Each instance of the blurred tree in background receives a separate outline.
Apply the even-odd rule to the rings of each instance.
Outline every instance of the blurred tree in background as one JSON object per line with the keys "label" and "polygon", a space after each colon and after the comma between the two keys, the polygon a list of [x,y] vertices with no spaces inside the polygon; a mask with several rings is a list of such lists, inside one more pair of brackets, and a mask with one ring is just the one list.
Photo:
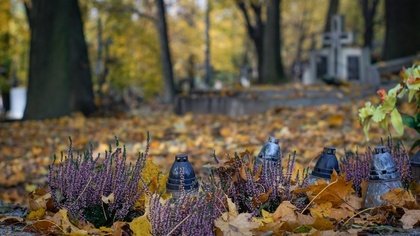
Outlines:
{"label": "blurred tree in background", "polygon": [[[419,7],[417,0],[405,0],[401,6],[391,0],[318,0],[269,0],[265,1],[243,0],[223,0],[211,1],[211,9],[207,12],[207,1],[189,0],[105,0],[79,1],[79,14],[75,9],[76,0],[67,1],[68,7],[63,7],[60,1],[50,4],[47,9],[49,16],[37,17],[29,15],[30,22],[41,21],[46,34],[55,35],[48,37],[32,33],[31,54],[29,58],[29,24],[25,16],[24,2],[16,0],[7,0],[0,3],[0,66],[8,71],[2,74],[2,80],[10,84],[13,79],[23,85],[28,84],[29,94],[27,117],[42,118],[48,110],[59,109],[58,115],[80,110],[88,114],[93,108],[91,101],[93,96],[88,88],[84,94],[73,95],[74,87],[66,90],[69,84],[82,84],[93,87],[96,105],[101,105],[106,97],[134,89],[143,100],[160,98],[169,93],[164,88],[173,81],[175,93],[181,89],[180,84],[186,80],[193,86],[201,88],[210,82],[205,79],[206,71],[211,71],[211,82],[220,81],[226,86],[238,85],[241,71],[247,70],[252,83],[270,83],[284,81],[291,78],[292,65],[308,62],[310,50],[322,47],[320,37],[328,23],[328,16],[334,13],[346,15],[345,30],[355,32],[356,38],[355,46],[371,47],[372,57],[376,60],[387,59],[416,54],[419,48],[416,14],[410,12]],[[159,2],[163,3],[166,17],[167,43],[160,43],[159,28],[162,24],[158,6]],[[170,54],[172,80],[164,79],[168,70],[163,67],[161,53],[165,46]],[[73,62],[77,57],[84,63],[77,75],[70,69],[81,65]],[[76,22],[65,30],[57,26],[68,20]],[[29,9],[37,6],[39,0],[25,1]],[[42,78],[43,84],[34,86],[34,77]],[[89,56],[83,56],[83,44],[85,40]],[[66,106],[58,105],[61,97],[66,97]],[[68,62],[67,67],[58,67],[59,60]],[[44,104],[47,100],[50,106],[44,107],[34,104]],[[39,94],[42,87],[44,95],[34,95],[34,91]],[[35,37],[44,37],[44,44]],[[77,96],[87,100],[78,102]],[[71,77],[82,81],[67,80]],[[87,82],[91,76],[92,86]],[[57,81],[67,81],[67,85]],[[206,57],[206,44],[209,52]],[[206,28],[206,16],[209,22]],[[45,99],[36,101],[36,97]],[[30,60],[31,69],[27,68]],[[50,98],[55,98],[54,105]],[[53,93],[61,90],[60,94]]]}
{"label": "blurred tree in background", "polygon": [[25,2],[31,33],[30,52],[30,61],[28,87],[28,97],[24,117],[26,119],[39,119],[54,118],[69,115],[73,112],[80,111],[87,115],[91,114],[95,110],[90,67],[84,35],[83,25],[79,6],[77,0],[59,0],[51,2],[47,0],[33,0],[29,2]]}

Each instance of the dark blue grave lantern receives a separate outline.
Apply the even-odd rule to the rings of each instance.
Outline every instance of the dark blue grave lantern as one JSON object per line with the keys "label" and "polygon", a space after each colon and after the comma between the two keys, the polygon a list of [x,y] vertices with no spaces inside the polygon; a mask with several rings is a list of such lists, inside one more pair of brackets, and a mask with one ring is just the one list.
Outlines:
{"label": "dark blue grave lantern", "polygon": [[279,144],[279,139],[275,137],[271,136],[269,136],[268,140],[264,145],[260,151],[256,159],[256,169],[260,167],[263,163],[267,164],[268,161],[272,164],[279,162],[281,154],[281,150]]}
{"label": "dark blue grave lantern", "polygon": [[198,191],[198,187],[199,185],[195,175],[193,167],[189,161],[187,154],[179,154],[175,156],[175,160],[170,170],[168,179],[166,184],[166,188],[168,192],[172,193],[172,198],[176,199],[180,198],[184,195],[189,194],[196,194]]}
{"label": "dark blue grave lantern", "polygon": [[420,184],[420,149],[410,160],[411,169],[412,175],[414,179],[414,181],[418,184]]}
{"label": "dark blue grave lantern", "polygon": [[311,174],[308,178],[308,183],[311,184],[315,183],[318,179],[325,179],[328,183],[330,180],[334,169],[339,175],[340,171],[338,161],[336,155],[336,148],[332,147],[324,147],[323,151],[317,161],[313,170]]}
{"label": "dark blue grave lantern", "polygon": [[371,161],[371,165],[368,184],[366,195],[364,202],[364,207],[367,208],[375,207],[385,203],[385,201],[381,200],[379,197],[394,188],[403,188],[402,183],[400,178],[400,174],[397,169],[394,161],[392,157],[385,146],[376,146],[373,152],[373,156]]}

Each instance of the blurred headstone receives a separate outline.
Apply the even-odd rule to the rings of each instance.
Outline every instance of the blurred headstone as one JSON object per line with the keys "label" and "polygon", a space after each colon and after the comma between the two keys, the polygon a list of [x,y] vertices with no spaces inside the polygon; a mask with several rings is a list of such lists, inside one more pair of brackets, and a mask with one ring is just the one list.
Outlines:
{"label": "blurred headstone", "polygon": [[370,49],[346,46],[352,44],[354,40],[353,34],[349,32],[344,32],[344,16],[336,15],[331,18],[332,31],[324,33],[322,37],[324,48],[312,51],[310,55],[310,64],[309,75],[303,81],[304,84],[313,84],[320,79],[324,80],[351,81],[363,84],[378,85],[378,80],[369,80],[368,71],[370,64]]}

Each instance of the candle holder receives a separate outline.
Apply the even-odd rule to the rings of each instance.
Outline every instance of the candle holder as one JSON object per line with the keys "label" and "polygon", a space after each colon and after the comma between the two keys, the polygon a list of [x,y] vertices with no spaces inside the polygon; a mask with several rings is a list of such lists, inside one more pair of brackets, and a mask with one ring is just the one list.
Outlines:
{"label": "candle holder", "polygon": [[193,167],[188,159],[188,155],[184,154],[179,154],[175,156],[175,160],[171,168],[166,185],[166,188],[168,192],[172,193],[172,198],[178,199],[187,194],[192,195],[197,194],[199,185],[195,175]]}
{"label": "candle holder", "polygon": [[326,180],[328,183],[330,180],[334,169],[339,175],[340,171],[338,161],[336,155],[336,148],[332,147],[324,147],[324,149],[315,166],[312,172],[308,178],[308,184],[314,184],[317,180],[322,179]]}
{"label": "candle holder", "polygon": [[377,146],[374,150],[373,156],[371,161],[371,165],[368,184],[366,195],[364,202],[364,207],[367,208],[375,207],[381,205],[386,202],[382,200],[379,197],[394,188],[402,188],[403,186],[401,180],[400,174],[397,169],[394,161],[392,157],[385,146]]}
{"label": "candle holder", "polygon": [[264,145],[260,151],[256,158],[254,171],[259,169],[261,165],[269,165],[276,164],[281,158],[281,150],[279,144],[279,139],[272,136],[269,136],[268,140]]}

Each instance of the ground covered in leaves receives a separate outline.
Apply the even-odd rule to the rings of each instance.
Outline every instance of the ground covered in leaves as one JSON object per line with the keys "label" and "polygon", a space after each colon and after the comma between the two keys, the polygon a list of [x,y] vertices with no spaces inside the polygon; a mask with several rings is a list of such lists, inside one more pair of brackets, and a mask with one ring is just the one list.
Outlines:
{"label": "ground covered in leaves", "polygon": [[[338,157],[344,156],[345,150],[355,151],[359,148],[364,151],[367,146],[374,146],[381,142],[381,138],[386,138],[388,134],[378,127],[373,127],[371,141],[367,142],[358,119],[358,109],[363,106],[363,101],[356,104],[350,103],[335,105],[323,105],[318,107],[296,108],[279,108],[271,110],[264,114],[236,117],[212,115],[189,114],[182,116],[175,115],[168,109],[146,109],[135,115],[119,118],[86,118],[78,114],[53,120],[0,123],[0,189],[0,199],[9,202],[25,203],[25,194],[46,183],[47,165],[53,161],[52,157],[66,151],[69,145],[68,137],[72,137],[74,149],[83,151],[91,141],[96,153],[103,153],[114,140],[115,135],[126,146],[129,157],[134,159],[139,151],[144,150],[146,142],[146,131],[150,132],[151,140],[150,158],[167,173],[177,153],[187,153],[197,172],[201,173],[201,166],[212,161],[211,155],[214,151],[218,157],[247,150],[256,155],[270,135],[278,137],[283,155],[288,155],[297,152],[297,162],[305,166],[326,146],[337,147]],[[408,131],[403,139],[407,139],[407,146],[411,145],[410,133]]]}
{"label": "ground covered in leaves", "polygon": [[[322,105],[317,107],[295,108],[286,108],[278,107],[263,114],[235,117],[216,115],[206,115],[188,114],[181,116],[174,115],[169,108],[144,108],[131,115],[124,115],[118,118],[86,118],[79,114],[64,118],[41,121],[10,122],[0,123],[0,196],[0,200],[10,203],[28,204],[29,193],[47,184],[48,165],[52,163],[54,154],[59,156],[68,149],[70,136],[73,141],[73,149],[83,151],[91,141],[95,153],[103,153],[114,140],[115,136],[126,146],[129,160],[134,161],[139,151],[146,150],[146,132],[150,132],[151,137],[149,159],[159,166],[163,174],[168,172],[176,154],[186,153],[199,176],[205,176],[209,173],[202,166],[215,160],[210,156],[214,153],[223,159],[226,155],[247,150],[253,155],[257,154],[270,135],[280,138],[280,145],[283,155],[287,157],[296,151],[296,169],[302,170],[306,167],[314,165],[313,159],[327,146],[337,147],[337,158],[344,157],[346,151],[365,151],[368,146],[373,147],[381,143],[381,138],[386,139],[389,134],[374,125],[371,130],[371,141],[367,142],[358,119],[358,109],[363,106],[364,101],[355,101],[336,105]],[[344,228],[355,220],[365,221],[366,219],[354,217],[358,202],[350,196],[351,190],[341,193],[350,207],[343,206],[342,200],[335,202],[326,197],[312,195],[312,199],[318,200],[315,207],[310,209],[310,215],[297,214],[286,216],[295,209],[285,200],[274,213],[263,213],[262,218],[251,223],[248,216],[241,215],[230,205],[229,210],[215,224],[227,235],[242,235],[233,233],[232,229],[239,229],[243,226],[245,231],[265,226],[273,229],[296,228],[294,224],[312,225],[315,230],[328,230],[337,229],[336,225],[321,221],[323,215],[338,219],[347,219],[339,226]],[[406,196],[407,202],[402,202],[390,209],[376,209],[387,215],[400,214],[400,218],[405,214],[400,210],[408,204],[414,204],[415,200]],[[402,141],[408,148],[416,135],[407,129]],[[60,222],[69,223],[65,212],[60,211],[54,217]],[[382,219],[380,214],[374,214],[368,221],[383,222],[388,219]],[[326,183],[315,189],[310,189],[311,193],[325,192],[324,187],[331,186]],[[389,201],[401,198],[403,193],[394,192]],[[419,214],[418,210],[413,209],[409,214]],[[332,189],[345,188],[346,184],[342,184],[340,188],[328,187]],[[123,230],[116,225],[114,230]],[[337,176],[336,182],[343,181]],[[286,220],[285,216],[295,218]],[[309,232],[306,228],[301,231]]]}

